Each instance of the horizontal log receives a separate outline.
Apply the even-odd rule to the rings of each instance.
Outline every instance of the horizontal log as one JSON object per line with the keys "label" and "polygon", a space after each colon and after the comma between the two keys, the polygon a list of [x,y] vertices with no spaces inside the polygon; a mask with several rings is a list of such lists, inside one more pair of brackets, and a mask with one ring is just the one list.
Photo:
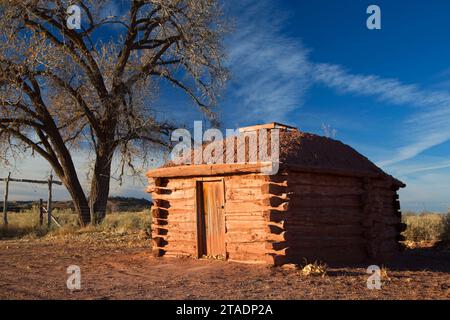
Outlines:
{"label": "horizontal log", "polygon": [[226,216],[226,224],[227,230],[231,230],[229,231],[240,229],[261,229],[265,228],[268,224],[269,223],[263,220],[257,221],[256,221],[252,219],[246,219],[248,220],[240,219],[234,219],[230,220],[230,216]]}
{"label": "horizontal log", "polygon": [[228,255],[228,261],[249,264],[265,264],[270,263],[270,259],[268,262],[268,256],[265,254],[244,253],[236,252],[230,252],[226,254]]}
{"label": "horizontal log", "polygon": [[261,213],[255,214],[256,215],[251,215],[247,213],[243,213],[239,214],[234,213],[231,215],[226,215],[224,219],[228,222],[232,222],[231,221],[239,223],[241,221],[248,221],[262,223],[266,224],[266,220]]}
{"label": "horizontal log", "polygon": [[317,226],[305,225],[300,222],[296,223],[293,223],[287,220],[284,225],[286,230],[288,234],[296,233],[307,236],[311,235],[316,236],[333,236],[337,237],[354,236],[362,236],[364,232],[364,228],[360,225],[323,225]]}
{"label": "horizontal log", "polygon": [[165,250],[161,248],[152,248],[152,255],[155,257],[159,257],[164,256],[165,252]]}
{"label": "horizontal log", "polygon": [[168,230],[167,228],[163,228],[154,226],[152,226],[151,231],[153,236],[164,235],[168,234]]}
{"label": "horizontal log", "polygon": [[267,198],[267,195],[261,194],[256,194],[252,195],[243,193],[238,193],[232,192],[234,193],[226,193],[226,201],[244,202],[253,201],[262,201]]}
{"label": "horizontal log", "polygon": [[406,231],[407,227],[407,224],[403,223],[399,223],[395,225],[396,229],[396,231],[400,233]]}
{"label": "horizontal log", "polygon": [[196,183],[195,179],[187,178],[188,179],[178,178],[167,178],[167,183],[163,186],[173,190],[181,190],[190,188],[194,188],[196,187]]}
{"label": "horizontal log", "polygon": [[173,232],[180,231],[187,231],[196,230],[198,224],[194,221],[170,221],[162,220],[158,219],[158,221],[153,223],[152,221],[152,228],[163,228],[169,230]]}
{"label": "horizontal log", "polygon": [[274,224],[276,223],[270,224],[270,222],[266,228],[270,233],[279,235],[284,234],[285,230],[284,228],[284,224],[280,223],[281,224]]}
{"label": "horizontal log", "polygon": [[176,223],[194,223],[196,222],[196,218],[194,216],[190,215],[180,215],[172,216],[174,215],[169,215],[167,219],[164,220],[168,221],[169,226],[170,225]]}
{"label": "horizontal log", "polygon": [[262,194],[267,194],[278,195],[280,196],[286,193],[287,193],[287,186],[285,186],[273,183],[265,183],[261,185],[261,190],[260,190]]}
{"label": "horizontal log", "polygon": [[363,187],[363,182],[361,179],[353,177],[337,177],[329,175],[305,173],[297,173],[293,172],[288,175],[288,185],[291,189],[291,187],[297,185],[305,185],[328,186],[340,186],[359,187]]}
{"label": "horizontal log", "polygon": [[226,214],[230,213],[253,212],[257,212],[261,211],[265,209],[259,200],[251,201],[239,201],[229,200],[231,201],[226,201],[225,206],[225,210]]}
{"label": "horizontal log", "polygon": [[153,193],[153,198],[154,200],[158,199],[165,200],[171,200],[169,201],[176,200],[184,200],[188,199],[189,200],[194,199],[196,195],[196,191],[195,188],[184,188],[186,189],[182,189],[173,191],[169,190],[165,190],[165,192],[154,194]]}
{"label": "horizontal log", "polygon": [[148,186],[151,187],[161,186],[161,179],[159,178],[149,178],[147,179],[148,183]]}
{"label": "horizontal log", "polygon": [[[19,182],[35,184],[48,184],[49,182],[49,180],[37,180],[25,179],[7,178],[0,178],[0,181],[5,181],[7,180],[11,182]],[[51,181],[52,184],[60,185],[64,184],[60,181],[54,180]]]}
{"label": "horizontal log", "polygon": [[399,187],[403,187],[406,186],[402,183],[398,184],[398,185],[391,179],[376,179],[371,182],[372,186],[376,187],[387,188],[391,189],[392,190],[398,190]]}
{"label": "horizontal log", "polygon": [[196,253],[192,252],[188,252],[173,250],[169,250],[171,251],[165,251],[164,256],[164,257],[171,258],[189,257],[195,257],[196,255]]}
{"label": "horizontal log", "polygon": [[285,166],[289,172],[296,172],[307,173],[327,175],[336,176],[348,177],[365,178],[369,177],[372,178],[376,178],[381,176],[380,173],[365,171],[363,172],[353,169],[328,168],[324,167],[316,167],[301,165],[290,164]]}
{"label": "horizontal log", "polygon": [[155,206],[158,207],[166,209],[188,210],[194,211],[195,207],[195,200],[193,197],[192,199],[188,199],[180,200],[181,199],[170,200],[154,199]]}
{"label": "horizontal log", "polygon": [[146,175],[153,178],[158,177],[186,177],[205,176],[209,176],[230,174],[261,173],[270,171],[272,167],[272,162],[263,162],[259,163],[253,163],[243,164],[239,163],[229,164],[211,164],[189,165],[175,166],[149,170]]}
{"label": "horizontal log", "polygon": [[167,218],[169,215],[174,217],[177,216],[190,216],[194,218],[196,217],[195,210],[188,209],[190,210],[183,209],[171,208],[165,208],[157,207],[153,206],[151,212],[153,217],[154,214],[156,218],[157,215],[165,216]]}
{"label": "horizontal log", "polygon": [[357,208],[362,207],[362,201],[357,197],[350,196],[340,197],[320,197],[322,196],[304,198],[300,196],[296,197],[292,196],[289,202],[289,209],[294,210],[297,208],[327,208],[331,207],[338,208]]}
{"label": "horizontal log", "polygon": [[300,224],[309,225],[358,225],[362,223],[363,217],[361,213],[350,213],[346,214],[332,213],[319,213],[321,212],[313,213],[308,213],[300,211],[301,212],[289,212],[288,214],[287,223],[292,222],[299,222]]}
{"label": "horizontal log", "polygon": [[265,210],[261,212],[263,217],[266,221],[279,222],[283,221],[290,218],[288,217],[292,215],[290,214],[288,214],[287,211],[272,210]]}
{"label": "horizontal log", "polygon": [[162,235],[158,236],[160,237],[166,241],[170,242],[175,241],[177,241],[197,242],[197,235],[195,232],[191,231],[181,231],[177,232],[170,232],[166,235]]}
{"label": "horizontal log", "polygon": [[196,253],[197,251],[197,246],[196,242],[178,241],[179,242],[173,241],[169,241],[168,244],[163,247],[166,252],[171,252],[176,251],[181,252],[192,253]]}
{"label": "horizontal log", "polygon": [[268,197],[267,197],[262,200],[261,201],[262,205],[268,207],[274,207],[274,208],[278,207],[283,204],[290,201],[289,200],[287,197],[274,196],[270,196]]}
{"label": "horizontal log", "polygon": [[309,249],[299,249],[301,250],[288,249],[286,256],[286,261],[292,263],[298,263],[302,264],[307,263],[312,263],[316,261],[329,264],[356,263],[360,263],[365,261],[367,257],[367,254],[364,248],[358,248],[354,247],[350,249],[345,247],[340,248],[321,248],[321,250]]}
{"label": "horizontal log", "polygon": [[285,235],[286,242],[287,240],[290,248],[305,248],[312,247],[310,248],[335,247],[343,247],[357,245],[366,241],[360,236],[353,236],[349,237],[337,236],[332,237],[328,236],[307,236],[299,234],[291,233],[288,230]]}
{"label": "horizontal log", "polygon": [[399,225],[397,224],[401,223],[401,218],[390,213],[389,216],[387,216],[383,215],[381,218],[382,223],[386,224],[387,225]]}
{"label": "horizontal log", "polygon": [[256,175],[253,174],[249,175],[230,176],[229,179],[225,179],[225,184],[227,189],[238,189],[242,190],[251,189],[260,190],[262,184],[266,183],[268,181],[268,177],[266,176]]}
{"label": "horizontal log", "polygon": [[280,266],[286,263],[287,260],[286,251],[282,253],[284,254],[277,254],[275,253],[267,254],[265,258],[266,263],[271,265]]}
{"label": "horizontal log", "polygon": [[272,250],[275,251],[280,251],[286,249],[288,246],[288,242],[286,241],[267,241],[265,245],[266,249]]}
{"label": "horizontal log", "polygon": [[163,247],[166,243],[164,238],[162,237],[153,237],[152,240],[152,247]]}
{"label": "horizontal log", "polygon": [[285,236],[268,233],[267,230],[257,229],[247,229],[249,230],[233,231],[227,231],[225,234],[225,239],[226,243],[254,242],[255,241],[283,241]]}
{"label": "horizontal log", "polygon": [[292,194],[302,196],[300,197],[317,196],[326,196],[324,197],[331,196],[358,196],[362,195],[366,192],[362,187],[356,186],[332,186],[324,185],[320,186],[308,185],[294,185],[287,188],[290,196],[292,196]]}
{"label": "horizontal log", "polygon": [[264,254],[275,253],[284,254],[284,250],[275,250],[272,248],[266,248],[272,246],[267,243],[269,242],[252,242],[250,243],[227,243],[227,249],[226,249],[229,254],[236,253],[245,253],[260,254]]}
{"label": "horizontal log", "polygon": [[226,216],[235,217],[263,217],[263,213],[266,211],[264,210],[248,211],[242,210],[238,212],[232,211],[226,211],[225,214]]}
{"label": "horizontal log", "polygon": [[391,238],[396,238],[399,233],[394,227],[387,226],[382,229],[380,228],[371,228],[365,231],[364,232],[364,237],[368,239],[373,239],[384,238],[382,239]]}

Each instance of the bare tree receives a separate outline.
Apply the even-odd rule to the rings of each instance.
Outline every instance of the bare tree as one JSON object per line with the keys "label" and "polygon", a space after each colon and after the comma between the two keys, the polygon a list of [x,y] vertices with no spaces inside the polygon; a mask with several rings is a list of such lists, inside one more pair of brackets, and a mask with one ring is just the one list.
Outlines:
{"label": "bare tree", "polygon": [[[172,126],[169,122],[157,118],[151,108],[151,98],[158,93],[158,83],[166,81],[187,94],[212,121],[216,121],[213,110],[218,95],[225,82],[227,73],[222,65],[223,55],[221,41],[224,30],[220,8],[216,0],[139,0],[119,1],[93,0],[66,1],[24,0],[1,0],[0,6],[0,150],[2,159],[6,161],[30,149],[47,160],[70,193],[82,224],[90,223],[90,205],[100,220],[104,217],[109,190],[113,156],[119,157],[122,171],[128,166],[132,167],[137,155],[143,160],[154,145],[164,145]],[[89,148],[94,156],[89,197],[84,194],[71,154],[79,148]],[[74,4],[79,6],[83,18],[80,30],[68,28],[67,8]],[[111,6],[120,4],[120,16],[105,15]]]}

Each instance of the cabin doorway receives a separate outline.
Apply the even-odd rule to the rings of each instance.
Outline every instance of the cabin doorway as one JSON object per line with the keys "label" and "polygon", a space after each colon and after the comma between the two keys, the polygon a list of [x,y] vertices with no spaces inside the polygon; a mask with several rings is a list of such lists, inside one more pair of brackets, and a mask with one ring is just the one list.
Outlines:
{"label": "cabin doorway", "polygon": [[198,254],[199,258],[203,257],[226,258],[225,239],[224,195],[224,184],[223,180],[214,180],[210,181],[197,181],[197,216]]}

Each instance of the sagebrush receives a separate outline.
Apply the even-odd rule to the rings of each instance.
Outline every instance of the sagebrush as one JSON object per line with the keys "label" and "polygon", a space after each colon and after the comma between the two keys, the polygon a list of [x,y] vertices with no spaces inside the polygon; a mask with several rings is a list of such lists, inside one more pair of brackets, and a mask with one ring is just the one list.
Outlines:
{"label": "sagebrush", "polygon": [[403,215],[403,222],[407,224],[407,228],[403,234],[407,241],[412,241],[416,242],[421,241],[449,241],[450,237],[450,214],[443,214],[424,212],[419,214],[407,213]]}

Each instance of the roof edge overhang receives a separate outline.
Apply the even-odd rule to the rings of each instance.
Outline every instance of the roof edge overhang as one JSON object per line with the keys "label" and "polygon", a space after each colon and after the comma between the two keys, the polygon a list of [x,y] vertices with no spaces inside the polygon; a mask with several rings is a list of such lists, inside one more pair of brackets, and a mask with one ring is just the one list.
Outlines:
{"label": "roof edge overhang", "polygon": [[406,187],[406,184],[390,175],[380,170],[380,172],[375,172],[361,171],[349,169],[332,168],[318,167],[306,166],[291,164],[286,164],[285,168],[292,171],[310,173],[329,174],[329,175],[346,176],[364,178],[379,178],[383,179],[383,178],[391,180],[394,185],[399,188],[403,188]]}
{"label": "roof edge overhang", "polygon": [[[186,177],[211,176],[237,174],[248,174],[252,173],[273,175],[278,173],[273,173],[274,163],[270,162],[244,163],[222,164],[179,165],[181,166],[164,167],[150,170],[145,174],[149,178],[165,178]],[[354,170],[348,169],[330,168],[306,166],[300,165],[279,163],[280,169],[284,169],[299,172],[325,174],[340,176],[347,176],[365,178],[386,178],[391,180],[395,186],[402,188],[406,186],[404,183],[383,172],[371,172]]]}
{"label": "roof edge overhang", "polygon": [[365,178],[377,178],[382,177],[382,173],[363,171],[348,169],[332,168],[308,166],[291,164],[285,165],[286,169],[293,171],[310,173],[314,173],[327,174],[341,176],[348,176]]}
{"label": "roof edge overhang", "polygon": [[207,176],[211,176],[233,174],[260,173],[264,173],[271,172],[273,166],[273,162],[259,162],[255,163],[244,163],[222,164],[211,164],[189,165],[184,165],[159,168],[150,170],[145,174],[149,178],[163,178],[184,177]]}

